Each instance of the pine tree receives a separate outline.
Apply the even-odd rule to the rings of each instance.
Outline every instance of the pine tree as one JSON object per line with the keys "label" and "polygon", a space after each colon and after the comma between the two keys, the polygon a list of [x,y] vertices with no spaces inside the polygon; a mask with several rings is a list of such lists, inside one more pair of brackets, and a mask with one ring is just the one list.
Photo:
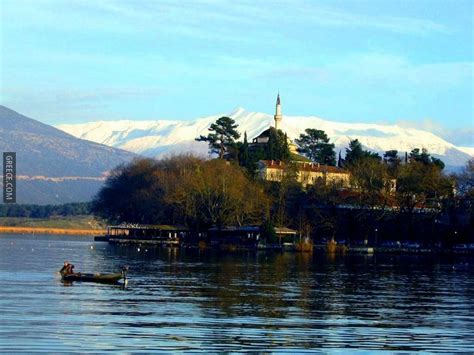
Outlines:
{"label": "pine tree", "polygon": [[301,153],[305,155],[314,162],[319,163],[325,165],[329,165],[333,166],[336,165],[336,154],[334,150],[334,144],[329,143],[329,139],[324,131],[315,129],[306,129],[304,134],[300,134],[300,137],[296,141],[299,147],[298,150]]}
{"label": "pine tree", "polygon": [[429,154],[427,149],[423,148],[422,149],[420,153],[420,149],[416,148],[410,152],[408,160],[410,163],[413,162],[419,162],[427,166],[433,165],[437,167],[441,170],[444,169],[445,165],[443,161],[437,158],[433,157]]}
{"label": "pine tree", "polygon": [[218,154],[220,159],[224,158],[226,152],[230,148],[235,148],[235,140],[241,136],[236,129],[238,126],[232,118],[226,117],[225,116],[220,118],[214,123],[212,123],[209,129],[210,133],[206,136],[202,135],[194,140],[199,141],[203,141],[208,142],[211,154],[214,153]]}
{"label": "pine tree", "polygon": [[349,142],[349,145],[347,149],[346,147],[346,152],[345,161],[347,164],[351,164],[358,160],[363,158],[364,154],[363,152],[362,145],[358,140],[359,139],[354,139]]}
{"label": "pine tree", "polygon": [[349,166],[356,163],[360,161],[368,158],[380,161],[382,159],[378,153],[368,151],[363,149],[361,143],[356,139],[349,141],[349,146],[346,150],[346,154],[345,161],[346,165]]}

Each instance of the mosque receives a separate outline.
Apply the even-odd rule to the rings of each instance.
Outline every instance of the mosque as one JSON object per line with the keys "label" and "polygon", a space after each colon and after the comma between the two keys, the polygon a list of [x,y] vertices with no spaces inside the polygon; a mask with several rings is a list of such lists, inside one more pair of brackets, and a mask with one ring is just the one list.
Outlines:
{"label": "mosque", "polygon": [[[311,185],[322,181],[327,184],[336,184],[342,187],[349,187],[350,183],[350,174],[347,170],[333,166],[322,165],[318,163],[314,163],[299,155],[297,151],[297,146],[288,138],[288,144],[293,158],[291,163],[295,165],[297,169],[297,180],[304,186]],[[272,181],[281,181],[285,175],[289,164],[285,162],[274,160],[260,160],[258,163],[258,172],[260,177],[265,180]],[[274,118],[274,127],[270,127],[262,132],[256,137],[252,141],[249,147],[252,149],[264,148],[268,142],[272,130],[277,131],[281,129],[282,115],[280,94],[278,92]]]}

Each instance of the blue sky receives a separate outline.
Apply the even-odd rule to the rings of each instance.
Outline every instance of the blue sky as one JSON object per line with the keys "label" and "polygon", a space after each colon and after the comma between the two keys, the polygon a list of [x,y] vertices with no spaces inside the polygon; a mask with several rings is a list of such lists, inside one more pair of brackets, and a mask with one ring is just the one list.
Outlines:
{"label": "blue sky", "polygon": [[387,1],[383,0],[331,1],[212,1],[41,1],[1,0],[0,5],[1,47],[0,103],[29,116],[51,124],[82,122],[101,119],[189,119],[207,115],[228,112],[238,106],[254,111],[272,113],[276,94],[280,89],[284,113],[291,115],[316,115],[327,119],[350,122],[396,122],[429,129],[458,144],[474,146],[473,89],[473,2],[460,0]]}

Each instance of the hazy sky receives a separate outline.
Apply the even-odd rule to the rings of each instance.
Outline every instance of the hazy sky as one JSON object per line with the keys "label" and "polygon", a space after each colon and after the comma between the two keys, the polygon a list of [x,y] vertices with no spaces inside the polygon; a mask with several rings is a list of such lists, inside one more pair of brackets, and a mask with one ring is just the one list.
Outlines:
{"label": "hazy sky", "polygon": [[401,1],[387,0],[329,1],[274,1],[270,0],[250,1],[42,1],[0,0],[1,52],[0,103],[29,116],[51,124],[80,122],[101,119],[187,119],[230,111],[238,105],[252,111],[272,113],[277,91],[282,95],[283,113],[291,115],[316,115],[326,119],[355,122],[402,122],[427,128],[449,135],[468,134],[473,146],[473,1],[451,0]]}

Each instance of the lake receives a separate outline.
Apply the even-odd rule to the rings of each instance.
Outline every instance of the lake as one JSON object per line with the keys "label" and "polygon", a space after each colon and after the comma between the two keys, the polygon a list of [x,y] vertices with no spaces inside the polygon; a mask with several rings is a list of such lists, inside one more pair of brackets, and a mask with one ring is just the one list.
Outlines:
{"label": "lake", "polygon": [[[430,256],[330,256],[323,254],[314,254],[251,252],[218,253],[214,251],[167,249],[94,243],[90,237],[1,235],[0,243],[0,351],[5,352],[63,352],[72,351],[83,352],[220,351],[279,351],[298,352],[316,350],[329,351],[409,351],[424,350],[433,352],[474,351],[474,259],[461,257],[441,258]],[[126,287],[78,282],[68,286],[62,283],[57,272],[65,260],[75,263],[75,271],[94,272],[114,272],[124,265],[130,266],[129,281]]]}

